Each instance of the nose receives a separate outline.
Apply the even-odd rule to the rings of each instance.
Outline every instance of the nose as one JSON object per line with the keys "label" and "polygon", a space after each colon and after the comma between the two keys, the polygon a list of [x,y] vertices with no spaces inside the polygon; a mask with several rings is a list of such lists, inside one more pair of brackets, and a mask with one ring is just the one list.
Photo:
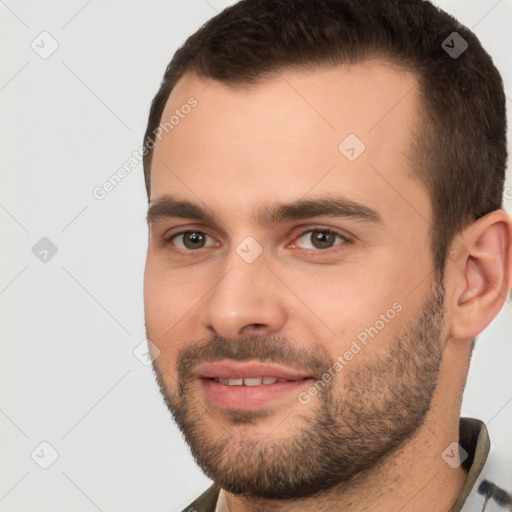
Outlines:
{"label": "nose", "polygon": [[214,334],[229,339],[235,339],[243,335],[258,334],[274,334],[281,330],[285,324],[287,317],[285,305],[274,277],[263,258],[248,264],[235,254],[226,264],[223,275],[214,286],[210,294],[208,294],[203,312],[203,324]]}

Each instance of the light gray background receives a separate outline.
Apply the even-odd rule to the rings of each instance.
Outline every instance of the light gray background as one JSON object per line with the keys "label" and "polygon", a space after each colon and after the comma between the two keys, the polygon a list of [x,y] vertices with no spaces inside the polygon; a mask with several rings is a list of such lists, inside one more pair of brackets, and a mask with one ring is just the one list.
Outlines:
{"label": "light gray background", "polygon": [[[0,0],[2,63],[0,90],[2,132],[0,214],[2,236],[0,291],[2,317],[0,439],[0,511],[173,511],[185,506],[210,484],[193,462],[162,401],[149,366],[144,366],[132,353],[144,339],[142,289],[147,233],[144,220],[146,205],[141,164],[101,201],[94,198],[91,191],[104,182],[141,146],[149,107],[170,57],[187,36],[229,2],[199,0],[175,1],[53,1],[39,2]],[[512,395],[512,304],[509,300],[500,315],[479,339],[473,359],[462,412],[487,422],[494,445],[511,457]],[[506,84],[509,110],[512,106],[512,0],[442,0],[438,4],[473,29],[497,63]],[[59,251],[42,263],[31,250],[42,237],[48,237]],[[53,41],[40,33],[46,30],[59,45],[55,53],[43,60],[30,44],[47,53]],[[58,459],[46,470],[37,465],[50,462],[52,451],[42,441],[48,442],[58,453]],[[512,201],[506,200],[506,209],[512,211]],[[512,197],[510,175],[507,196]]]}

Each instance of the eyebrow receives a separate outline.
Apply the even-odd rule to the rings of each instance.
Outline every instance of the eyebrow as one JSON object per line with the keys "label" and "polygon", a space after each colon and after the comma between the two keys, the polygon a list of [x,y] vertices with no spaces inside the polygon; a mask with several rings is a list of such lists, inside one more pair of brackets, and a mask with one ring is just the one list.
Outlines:
{"label": "eyebrow", "polygon": [[189,201],[177,199],[170,195],[166,195],[154,201],[149,208],[147,213],[146,220],[149,225],[168,218],[188,218],[200,221],[216,222],[218,220],[212,211],[206,207],[200,206]]}
{"label": "eyebrow", "polygon": [[299,200],[291,203],[275,204],[263,207],[258,214],[258,221],[262,224],[273,224],[285,220],[296,220],[322,216],[329,217],[342,217],[363,222],[378,224],[383,224],[382,220],[378,212],[368,207],[346,199],[340,198],[322,198],[310,200]]}
{"label": "eyebrow", "polygon": [[[361,222],[377,224],[384,224],[378,212],[368,207],[343,198],[321,198],[319,199],[305,200],[301,199],[290,203],[280,203],[266,205],[259,210],[256,217],[257,221],[263,225],[271,225],[287,220],[296,220],[322,216],[347,218]],[[218,223],[220,219],[208,208],[185,200],[181,200],[169,195],[165,195],[152,203],[148,210],[146,220],[150,225],[164,219],[173,218],[183,218],[212,223]]]}

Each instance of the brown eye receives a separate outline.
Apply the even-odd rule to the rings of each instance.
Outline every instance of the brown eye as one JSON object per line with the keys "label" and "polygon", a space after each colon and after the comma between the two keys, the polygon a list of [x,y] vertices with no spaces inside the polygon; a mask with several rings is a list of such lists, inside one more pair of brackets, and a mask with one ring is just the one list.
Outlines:
{"label": "brown eye", "polygon": [[203,233],[194,232],[190,232],[183,235],[183,242],[185,246],[190,249],[195,249],[203,247],[205,243],[205,237]]}
{"label": "brown eye", "polygon": [[315,249],[319,250],[332,248],[333,246],[338,245],[346,241],[340,234],[328,229],[313,229],[315,230],[310,230],[302,234],[298,239],[298,246],[307,249]]}
{"label": "brown eye", "polygon": [[169,240],[180,249],[187,250],[195,250],[210,246],[215,245],[215,241],[205,233],[200,231],[190,231],[181,233],[174,236]]}
{"label": "brown eye", "polygon": [[314,246],[319,249],[323,249],[327,248],[332,247],[335,241],[335,236],[333,233],[324,231],[318,231],[316,230],[311,233],[311,241]]}

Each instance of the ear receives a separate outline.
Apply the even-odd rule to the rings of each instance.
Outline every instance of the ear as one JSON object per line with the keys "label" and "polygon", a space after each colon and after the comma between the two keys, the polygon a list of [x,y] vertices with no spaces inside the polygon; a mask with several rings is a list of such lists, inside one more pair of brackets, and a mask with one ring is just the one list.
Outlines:
{"label": "ear", "polygon": [[447,294],[450,302],[447,306],[450,312],[449,319],[449,335],[456,339],[472,339],[484,330],[496,316],[507,299],[512,283],[512,218],[502,210],[496,210],[475,221],[454,240],[450,248],[445,273],[445,286],[450,286],[451,290]]}

